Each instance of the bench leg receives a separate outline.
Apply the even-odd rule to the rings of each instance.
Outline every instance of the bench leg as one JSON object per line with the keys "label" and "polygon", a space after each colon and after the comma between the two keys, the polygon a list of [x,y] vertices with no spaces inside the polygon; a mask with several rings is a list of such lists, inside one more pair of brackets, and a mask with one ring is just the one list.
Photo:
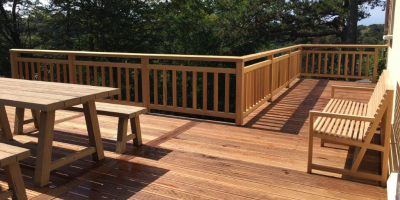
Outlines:
{"label": "bench leg", "polygon": [[308,144],[309,142],[308,151],[308,160],[307,169],[307,173],[311,173],[312,171],[312,159],[313,145],[313,141],[314,135],[313,137],[314,120],[312,116],[310,115],[309,132],[309,139]]}
{"label": "bench leg", "polygon": [[123,154],[121,153],[125,153],[126,149],[127,137],[127,133],[128,119],[126,118],[119,118],[118,127],[117,140],[116,149],[116,153]]}
{"label": "bench leg", "polygon": [[133,145],[135,146],[139,146],[142,145],[142,141],[141,130],[139,116],[134,117],[136,118],[131,118],[130,120],[131,124],[132,134],[136,134],[136,136],[133,141]]}
{"label": "bench leg", "polygon": [[3,139],[10,140],[14,139],[13,138],[13,134],[12,136],[10,125],[9,122],[5,108],[5,106],[1,105],[0,106],[0,122],[2,129],[2,135]]}
{"label": "bench leg", "polygon": [[23,133],[24,117],[25,109],[23,108],[19,108],[17,107],[15,111],[14,129],[14,134],[16,135],[21,134]]}
{"label": "bench leg", "polygon": [[90,145],[90,146],[95,147],[96,151],[96,152],[92,154],[93,159],[96,161],[102,160],[104,157],[104,153],[102,141],[101,136],[98,119],[96,108],[94,99],[84,104],[83,105],[86,123],[89,137]]}
{"label": "bench leg", "polygon": [[325,140],[321,138],[321,142],[320,145],[322,148],[323,146],[324,148]]}
{"label": "bench leg", "polygon": [[34,181],[34,185],[37,187],[42,187],[48,184],[50,178],[52,149],[52,145],[54,130],[55,115],[55,111],[47,111],[49,112],[42,111],[40,118],[41,118],[40,125],[38,143],[36,161],[36,165]]}
{"label": "bench leg", "polygon": [[7,182],[8,182],[9,189],[12,190],[13,194],[12,199],[15,200],[26,200],[27,198],[25,187],[20,168],[19,163],[20,162],[15,162],[11,164],[4,167]]}
{"label": "bench leg", "polygon": [[39,129],[40,115],[40,111],[38,110],[31,110],[33,120],[35,128]]}

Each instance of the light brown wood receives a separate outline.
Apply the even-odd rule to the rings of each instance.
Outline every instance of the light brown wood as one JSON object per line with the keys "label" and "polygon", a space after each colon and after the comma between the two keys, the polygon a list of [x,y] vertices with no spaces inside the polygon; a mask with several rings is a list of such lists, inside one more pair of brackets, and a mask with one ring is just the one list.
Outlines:
{"label": "light brown wood", "polygon": [[140,124],[140,119],[138,115],[137,117],[133,118],[130,119],[132,135],[136,135],[135,136],[133,139],[133,145],[136,146],[141,146],[143,142],[142,141],[142,136]]}
{"label": "light brown wood", "polygon": [[197,107],[197,71],[194,71],[193,74],[193,87],[192,92],[193,90],[192,94],[193,98],[192,103],[193,101],[193,109],[195,109],[196,111]]}
{"label": "light brown wood", "polygon": [[[331,99],[328,105],[324,110],[324,112],[310,111],[309,144],[308,166],[307,170],[310,174],[313,168],[315,169],[347,175],[361,178],[381,181],[382,186],[386,185],[388,165],[389,151],[391,132],[391,122],[393,102],[393,87],[389,72],[384,70],[378,82],[373,90],[372,96],[367,104],[345,100],[340,100],[334,99],[335,88],[339,88],[348,90],[371,91],[371,88],[365,88],[332,86]],[[335,141],[333,142],[359,147],[354,156],[351,170],[346,170],[312,164],[313,140],[314,136],[321,138],[321,147],[325,141]],[[359,166],[368,148],[382,152],[382,161],[381,175],[373,175],[358,172]],[[384,124],[380,134],[383,139],[382,144],[379,145],[371,143],[372,139],[375,134],[377,128],[380,123]],[[313,124],[315,117],[318,117],[316,121],[316,125]]]}
{"label": "light brown wood", "polygon": [[23,108],[16,108],[15,116],[14,121],[14,135],[21,134],[23,132],[24,116],[25,109]]}
{"label": "light brown wood", "polygon": [[168,93],[167,86],[167,71],[165,70],[163,70],[163,105],[166,106],[167,106],[167,97]]}
{"label": "light brown wood", "polygon": [[119,118],[118,125],[117,141],[116,144],[116,153],[120,153],[121,154],[125,152],[126,150],[127,132],[128,120],[130,119],[126,118]]}
{"label": "light brown wood", "polygon": [[95,102],[93,101],[87,101],[89,102],[83,104],[83,108],[85,116],[86,124],[88,132],[90,144],[90,146],[94,147],[96,151],[92,155],[93,159],[97,161],[103,159],[104,157],[104,152],[101,137],[99,125],[96,108]]}
{"label": "light brown wood", "polygon": [[[12,192],[12,199],[15,200],[23,200],[27,199],[27,195],[25,189],[24,182],[22,178],[21,170],[20,169],[19,163],[20,162],[16,161],[12,163],[3,167],[5,172],[6,178],[9,188]],[[29,154],[29,150],[26,149],[25,152],[26,150]],[[13,148],[15,147],[10,147]]]}
{"label": "light brown wood", "polygon": [[7,140],[11,140],[13,139],[13,135],[12,135],[10,126],[7,115],[4,105],[0,105],[0,126],[2,130],[2,138]]}
{"label": "light brown wood", "polygon": [[207,102],[208,104],[207,99],[208,101],[207,94],[207,88],[208,84],[207,80],[208,74],[207,72],[203,72],[203,97],[202,95],[203,99],[203,111],[207,111],[208,110],[207,105],[208,105]]}
{"label": "light brown wood", "polygon": [[53,140],[55,115],[55,110],[51,111],[42,111],[40,117],[39,135],[38,142],[38,148],[37,152],[36,161],[34,181],[34,185],[38,187],[43,187],[49,183],[51,167],[52,145]]}

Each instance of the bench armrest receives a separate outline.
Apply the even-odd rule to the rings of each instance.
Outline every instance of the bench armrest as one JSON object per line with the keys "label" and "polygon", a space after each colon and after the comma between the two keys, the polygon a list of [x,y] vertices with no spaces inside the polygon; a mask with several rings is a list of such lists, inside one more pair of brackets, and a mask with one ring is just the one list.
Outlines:
{"label": "bench armrest", "polygon": [[360,87],[356,87],[346,86],[332,85],[331,88],[331,98],[334,98],[335,89],[351,90],[357,90],[368,91],[372,91],[376,88]]}
{"label": "bench armrest", "polygon": [[374,122],[376,119],[373,117],[362,116],[345,114],[332,113],[316,111],[312,110],[309,112],[310,118],[310,120],[313,120],[314,117],[321,117],[336,118],[352,120],[357,120],[361,121]]}

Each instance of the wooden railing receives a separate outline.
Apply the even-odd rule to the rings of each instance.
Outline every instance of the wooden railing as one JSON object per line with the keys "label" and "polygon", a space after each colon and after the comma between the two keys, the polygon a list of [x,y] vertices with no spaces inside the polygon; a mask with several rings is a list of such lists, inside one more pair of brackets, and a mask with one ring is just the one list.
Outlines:
{"label": "wooden railing", "polygon": [[[307,76],[362,79],[368,78],[376,82],[377,58],[372,62],[371,57],[377,57],[377,50],[387,47],[382,45],[353,45],[349,46],[339,45],[296,45],[279,49],[243,56],[213,56],[191,55],[147,54],[66,51],[10,49],[12,74],[13,78],[100,86],[121,88],[122,94],[101,101],[138,106],[143,106],[150,109],[233,119],[238,124],[242,124],[245,117],[265,102],[273,100],[273,96],[286,87],[290,87],[291,82],[301,76]],[[350,50],[346,51],[340,48],[358,48],[362,51]]]}

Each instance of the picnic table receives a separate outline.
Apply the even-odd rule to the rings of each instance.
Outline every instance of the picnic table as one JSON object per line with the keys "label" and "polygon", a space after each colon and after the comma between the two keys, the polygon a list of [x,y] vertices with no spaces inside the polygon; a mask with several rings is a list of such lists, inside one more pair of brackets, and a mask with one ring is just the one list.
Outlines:
{"label": "picnic table", "polygon": [[[29,109],[40,112],[40,117],[37,152],[36,157],[36,166],[34,180],[34,185],[38,187],[42,187],[49,183],[50,172],[74,161],[92,154],[93,159],[97,161],[104,159],[104,154],[95,103],[95,100],[119,94],[121,89],[113,88],[60,83],[24,80],[20,79],[0,78],[0,122],[3,132],[3,138],[12,141],[13,137],[6,113],[5,106],[17,107],[17,111],[22,109]],[[90,147],[57,160],[51,161],[52,151],[53,134],[55,122],[55,111],[83,103],[84,112],[88,133],[90,143]],[[22,127],[23,119],[17,121],[15,127]]]}

